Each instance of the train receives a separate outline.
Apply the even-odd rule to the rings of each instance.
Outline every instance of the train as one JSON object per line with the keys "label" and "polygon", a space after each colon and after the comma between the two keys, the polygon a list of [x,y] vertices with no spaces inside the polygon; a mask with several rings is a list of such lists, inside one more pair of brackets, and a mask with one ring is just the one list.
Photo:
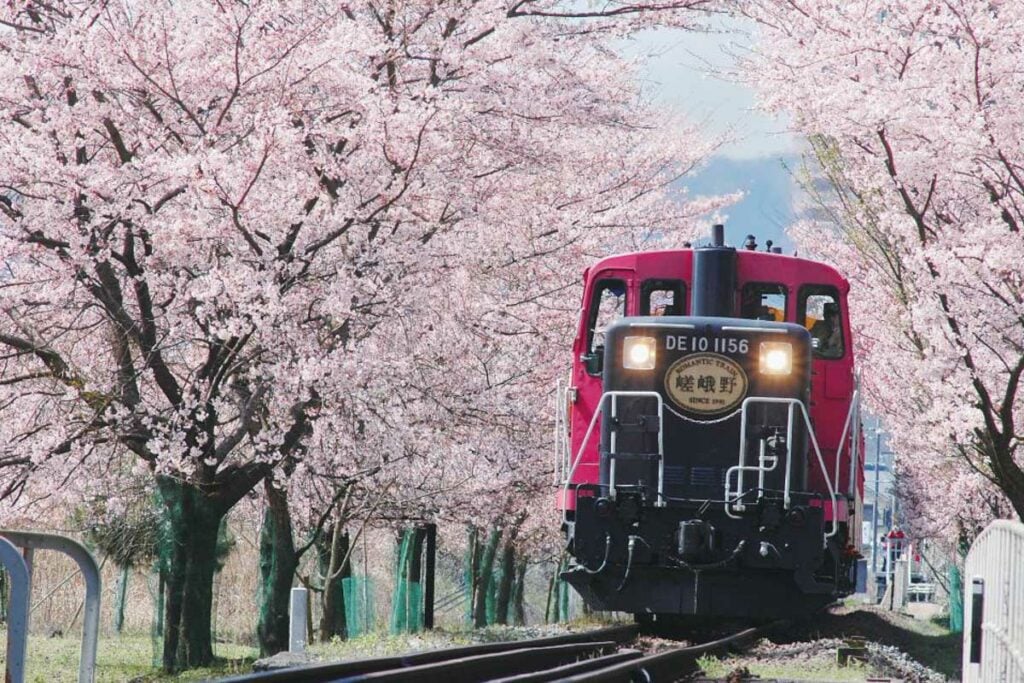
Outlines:
{"label": "train", "polygon": [[769,242],[762,251],[752,235],[739,248],[725,245],[723,225],[714,225],[709,244],[679,249],[622,254],[604,258],[583,272],[584,292],[569,381],[560,385],[556,425],[556,501],[571,561],[562,576],[592,609],[632,613],[641,622],[713,618],[759,620],[809,614],[855,591],[863,499],[862,425],[847,303],[850,283],[828,264],[784,254]]}

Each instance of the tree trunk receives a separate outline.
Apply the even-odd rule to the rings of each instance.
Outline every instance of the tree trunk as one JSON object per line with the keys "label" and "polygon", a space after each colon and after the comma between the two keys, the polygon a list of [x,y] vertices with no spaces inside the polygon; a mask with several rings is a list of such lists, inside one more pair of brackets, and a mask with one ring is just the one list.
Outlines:
{"label": "tree trunk", "polygon": [[525,577],[527,566],[527,562],[525,558],[520,558],[517,566],[514,595],[512,602],[512,606],[513,614],[512,618],[514,625],[521,626],[525,625]]}
{"label": "tree trunk", "polygon": [[324,578],[321,617],[319,625],[319,638],[324,643],[335,637],[345,640],[348,636],[343,581],[351,576],[351,564],[348,557],[350,545],[349,532],[342,532],[340,522],[325,529],[324,541],[317,546],[320,571]]}
{"label": "tree trunk", "polygon": [[269,656],[288,649],[290,595],[298,560],[293,541],[291,523],[286,494],[274,488],[269,479],[264,481],[267,504],[260,536],[260,558],[261,598],[260,615],[257,631],[261,655]]}
{"label": "tree trunk", "polygon": [[479,530],[474,526],[470,526],[468,533],[467,551],[465,561],[465,573],[467,601],[466,614],[466,623],[472,623],[474,615],[474,607],[476,603],[477,583],[477,576],[480,557],[479,538]]}
{"label": "tree trunk", "polygon": [[552,610],[553,605],[557,605],[557,587],[558,565],[556,565],[554,573],[549,582],[545,612],[545,623],[547,624],[557,620],[557,608],[556,606],[554,616]]}
{"label": "tree trunk", "polygon": [[167,515],[169,549],[168,553],[167,592],[164,642],[162,662],[165,672],[172,673],[183,669],[209,666],[213,660],[211,625],[213,580],[217,567],[216,555],[218,532],[225,511],[223,507],[215,503],[197,487],[162,475],[158,480],[158,486]]}
{"label": "tree trunk", "polygon": [[506,626],[509,622],[509,613],[515,576],[515,547],[511,539],[504,543],[500,565],[501,570],[498,588],[495,612],[495,622]]}
{"label": "tree trunk", "polygon": [[474,612],[474,627],[481,628],[487,626],[487,605],[490,589],[496,552],[503,530],[495,528],[491,533],[482,555],[479,567],[476,595],[477,600]]}

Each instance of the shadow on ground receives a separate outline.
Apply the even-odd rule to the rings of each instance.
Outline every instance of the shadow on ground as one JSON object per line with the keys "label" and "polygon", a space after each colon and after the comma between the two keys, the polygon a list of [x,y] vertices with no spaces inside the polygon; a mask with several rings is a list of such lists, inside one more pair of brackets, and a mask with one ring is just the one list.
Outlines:
{"label": "shadow on ground", "polygon": [[798,622],[783,633],[772,635],[771,640],[777,643],[801,642],[823,638],[840,638],[852,636],[860,636],[877,643],[896,647],[918,662],[952,679],[959,679],[960,675],[962,644],[962,634],[949,633],[932,622],[915,619],[909,616],[883,610],[873,607],[863,606],[859,607],[837,607],[802,622]]}

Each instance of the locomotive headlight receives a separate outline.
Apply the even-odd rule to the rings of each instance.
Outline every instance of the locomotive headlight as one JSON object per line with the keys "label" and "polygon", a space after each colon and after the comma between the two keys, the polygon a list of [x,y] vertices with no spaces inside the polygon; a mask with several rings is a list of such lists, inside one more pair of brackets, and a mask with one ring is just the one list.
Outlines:
{"label": "locomotive headlight", "polygon": [[784,342],[762,342],[760,345],[760,372],[764,374],[784,375],[792,373],[792,347],[790,343]]}
{"label": "locomotive headlight", "polygon": [[623,349],[623,365],[624,369],[645,370],[654,369],[656,356],[656,339],[649,337],[626,336],[624,340]]}

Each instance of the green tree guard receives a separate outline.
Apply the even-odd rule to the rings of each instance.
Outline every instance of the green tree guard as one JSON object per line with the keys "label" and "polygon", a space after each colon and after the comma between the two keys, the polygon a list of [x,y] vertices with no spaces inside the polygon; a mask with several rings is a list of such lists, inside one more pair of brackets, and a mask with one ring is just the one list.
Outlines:
{"label": "green tree guard", "polygon": [[167,513],[168,535],[168,559],[166,612],[162,664],[166,672],[173,673],[181,669],[206,666],[213,662],[211,619],[213,599],[213,580],[217,567],[217,543],[220,524],[227,510],[224,504],[211,500],[198,488],[171,477],[161,476],[158,480],[158,488]]}
{"label": "green tree guard", "polygon": [[503,546],[500,567],[500,578],[498,586],[495,610],[495,623],[505,625],[509,623],[511,601],[516,574],[515,559],[515,543],[510,539]]}
{"label": "green tree guard", "polygon": [[267,502],[260,534],[260,608],[257,632],[261,655],[268,656],[287,650],[289,642],[289,620],[290,594],[298,561],[293,540],[291,520],[285,493],[273,487],[270,480],[265,480],[264,485]]}
{"label": "green tree guard", "polygon": [[395,589],[393,593],[392,613],[390,630],[393,635],[405,632],[408,627],[408,577],[406,568],[408,563],[412,542],[412,535],[409,530],[403,530],[398,542],[395,566]]}
{"label": "green tree guard", "polygon": [[395,583],[396,587],[393,603],[391,633],[416,632],[421,631],[423,624],[423,587],[421,582],[423,546],[426,532],[424,528],[406,529],[401,537],[396,564]]}
{"label": "green tree guard", "polygon": [[407,578],[407,631],[413,633],[421,631],[423,626],[423,595],[422,572],[423,550],[426,530],[420,526],[410,531],[412,537],[409,555],[406,566]]}
{"label": "green tree guard", "polygon": [[347,531],[342,532],[340,525],[331,525],[325,529],[316,547],[319,570],[324,582],[323,588],[321,617],[319,625],[319,637],[323,643],[335,638],[345,639],[349,636],[347,620],[347,597],[344,590],[345,580],[351,578],[351,564],[349,556],[350,538]]}
{"label": "green tree guard", "polygon": [[346,624],[349,638],[353,638],[367,633],[372,630],[375,612],[375,605],[373,599],[373,587],[370,578],[365,575],[361,577],[350,577],[343,580],[343,585],[345,594]]}
{"label": "green tree guard", "polygon": [[948,576],[949,580],[949,630],[954,633],[963,633],[964,610],[963,599],[963,587],[959,568],[955,562],[951,562],[949,566]]}
{"label": "green tree guard", "polygon": [[474,627],[479,628],[487,626],[487,605],[491,587],[496,551],[502,535],[502,530],[497,528],[492,530],[482,555],[479,567],[476,593],[477,599],[474,609]]}
{"label": "green tree guard", "polygon": [[130,570],[129,566],[121,566],[120,569],[115,597],[114,629],[117,634],[121,634],[123,630],[125,616],[127,589],[129,580]]}

